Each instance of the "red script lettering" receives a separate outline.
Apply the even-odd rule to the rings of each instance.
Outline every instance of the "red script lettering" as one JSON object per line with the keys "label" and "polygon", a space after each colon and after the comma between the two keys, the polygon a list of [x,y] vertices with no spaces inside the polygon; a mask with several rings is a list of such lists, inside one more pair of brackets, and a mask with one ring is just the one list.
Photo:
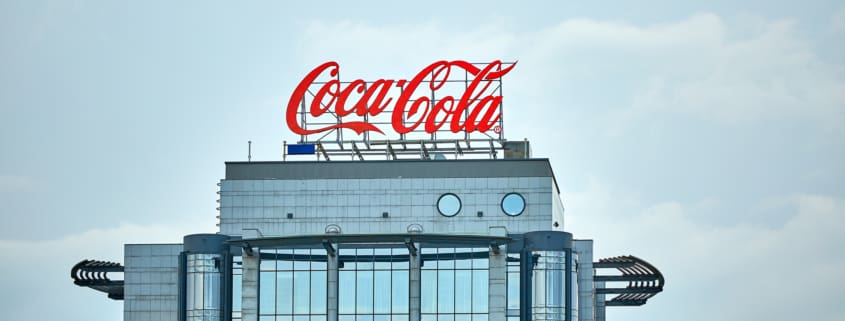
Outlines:
{"label": "red script lettering", "polygon": [[[516,63],[511,64],[505,68],[500,60],[494,61],[481,68],[462,60],[448,61],[443,60],[435,62],[424,68],[410,80],[391,80],[381,79],[368,83],[360,79],[344,84],[338,80],[339,66],[337,62],[331,61],[316,67],[303,78],[292,94],[286,111],[286,123],[295,134],[306,135],[337,129],[350,129],[360,134],[366,131],[373,131],[384,134],[381,129],[366,121],[348,121],[313,129],[304,129],[299,121],[298,110],[310,88],[320,76],[327,74],[334,79],[322,84],[315,94],[310,104],[306,109],[310,116],[319,117],[328,112],[340,118],[353,114],[358,117],[377,116],[387,109],[392,110],[391,123],[394,131],[402,135],[415,130],[422,124],[424,132],[433,133],[445,125],[453,133],[464,131],[470,133],[475,131],[486,132],[495,126],[502,115],[498,112],[502,99],[502,95],[490,95],[482,96],[491,85],[493,80],[499,79],[515,67]],[[465,72],[473,77],[460,97],[447,96],[440,98],[433,105],[429,94],[443,87],[452,72]],[[394,85],[402,90],[398,97],[389,97],[388,93]],[[349,102],[352,94],[361,96],[357,101]],[[418,90],[423,93],[414,95]]]}

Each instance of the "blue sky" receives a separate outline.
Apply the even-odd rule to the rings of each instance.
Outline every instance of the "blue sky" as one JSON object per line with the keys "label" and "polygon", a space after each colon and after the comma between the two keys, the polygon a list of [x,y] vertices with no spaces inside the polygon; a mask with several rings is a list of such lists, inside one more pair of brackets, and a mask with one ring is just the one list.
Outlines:
{"label": "blue sky", "polygon": [[70,283],[69,268],[84,257],[122,261],[122,243],[179,241],[183,234],[215,231],[216,183],[224,175],[223,161],[246,159],[246,140],[253,140],[254,160],[279,160],[283,140],[296,141],[283,122],[284,107],[294,86],[308,70],[325,61],[338,60],[344,73],[366,79],[408,77],[437,59],[463,59],[471,61],[519,60],[519,65],[505,78],[508,138],[531,140],[535,156],[551,158],[567,211],[566,228],[580,238],[594,238],[598,257],[635,254],[659,266],[667,276],[667,290],[642,308],[610,310],[610,320],[845,320],[838,300],[845,260],[838,252],[845,244],[845,161],[845,4],[834,1],[715,1],[704,3],[665,1],[564,3],[448,2],[299,3],[26,1],[0,1],[0,220],[0,246],[5,262],[0,269],[0,307],[10,319],[114,320],[120,317],[121,305]]}

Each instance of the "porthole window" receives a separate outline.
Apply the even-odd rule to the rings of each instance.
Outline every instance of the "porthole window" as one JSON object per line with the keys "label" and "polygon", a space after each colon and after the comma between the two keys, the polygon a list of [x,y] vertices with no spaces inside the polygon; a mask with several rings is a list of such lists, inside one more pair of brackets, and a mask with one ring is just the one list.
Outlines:
{"label": "porthole window", "polygon": [[451,217],[457,215],[461,209],[462,204],[458,196],[454,194],[450,193],[445,194],[441,195],[437,202],[437,208],[440,214],[444,216]]}
{"label": "porthole window", "polygon": [[522,195],[518,193],[507,193],[502,200],[501,205],[502,210],[509,216],[517,216],[523,213],[525,209],[525,201]]}

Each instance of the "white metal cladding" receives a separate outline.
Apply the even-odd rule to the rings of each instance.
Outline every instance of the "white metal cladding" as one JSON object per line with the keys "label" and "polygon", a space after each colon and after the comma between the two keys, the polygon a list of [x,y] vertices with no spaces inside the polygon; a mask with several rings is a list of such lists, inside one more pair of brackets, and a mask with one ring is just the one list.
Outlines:
{"label": "white metal cladding", "polygon": [[[506,227],[510,234],[538,230],[551,230],[556,190],[552,177],[490,177],[486,178],[402,178],[283,180],[279,179],[253,180],[225,180],[221,182],[220,198],[220,232],[229,235],[243,235],[245,229],[258,229],[262,236],[316,234],[323,234],[329,224],[339,225],[344,234],[405,233],[411,224],[420,224],[426,233],[457,233],[488,234],[490,227]],[[506,216],[501,207],[502,198],[509,193],[518,193],[526,199],[525,211],[517,216]],[[460,197],[461,211],[453,217],[445,217],[438,212],[436,205],[439,198],[448,192]]]}
{"label": "white metal cladding", "polygon": [[124,321],[160,320],[165,321],[176,321],[178,312],[177,300],[178,292],[178,262],[179,254],[182,250],[182,244],[126,244],[124,250],[125,280]]}

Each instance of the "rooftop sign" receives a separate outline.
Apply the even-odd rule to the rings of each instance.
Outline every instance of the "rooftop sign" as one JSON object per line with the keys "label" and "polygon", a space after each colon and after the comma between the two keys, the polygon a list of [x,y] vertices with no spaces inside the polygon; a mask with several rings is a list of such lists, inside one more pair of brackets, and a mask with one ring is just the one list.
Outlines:
{"label": "rooftop sign", "polygon": [[[442,60],[429,64],[410,79],[391,79],[340,81],[340,65],[332,60],[316,67],[301,80],[290,97],[286,112],[286,122],[291,131],[302,136],[302,142],[319,141],[333,132],[337,135],[336,142],[343,142],[342,130],[351,130],[365,142],[369,141],[372,132],[382,139],[389,140],[393,136],[401,140],[425,138],[430,139],[443,139],[436,134],[452,135],[463,133],[462,139],[469,139],[469,133],[485,133],[488,139],[502,139],[502,111],[501,78],[515,67],[516,63],[504,63],[499,60],[486,64],[475,64],[460,60],[448,61]],[[309,140],[308,135],[323,135],[315,140]],[[408,137],[415,134],[419,137]]]}

